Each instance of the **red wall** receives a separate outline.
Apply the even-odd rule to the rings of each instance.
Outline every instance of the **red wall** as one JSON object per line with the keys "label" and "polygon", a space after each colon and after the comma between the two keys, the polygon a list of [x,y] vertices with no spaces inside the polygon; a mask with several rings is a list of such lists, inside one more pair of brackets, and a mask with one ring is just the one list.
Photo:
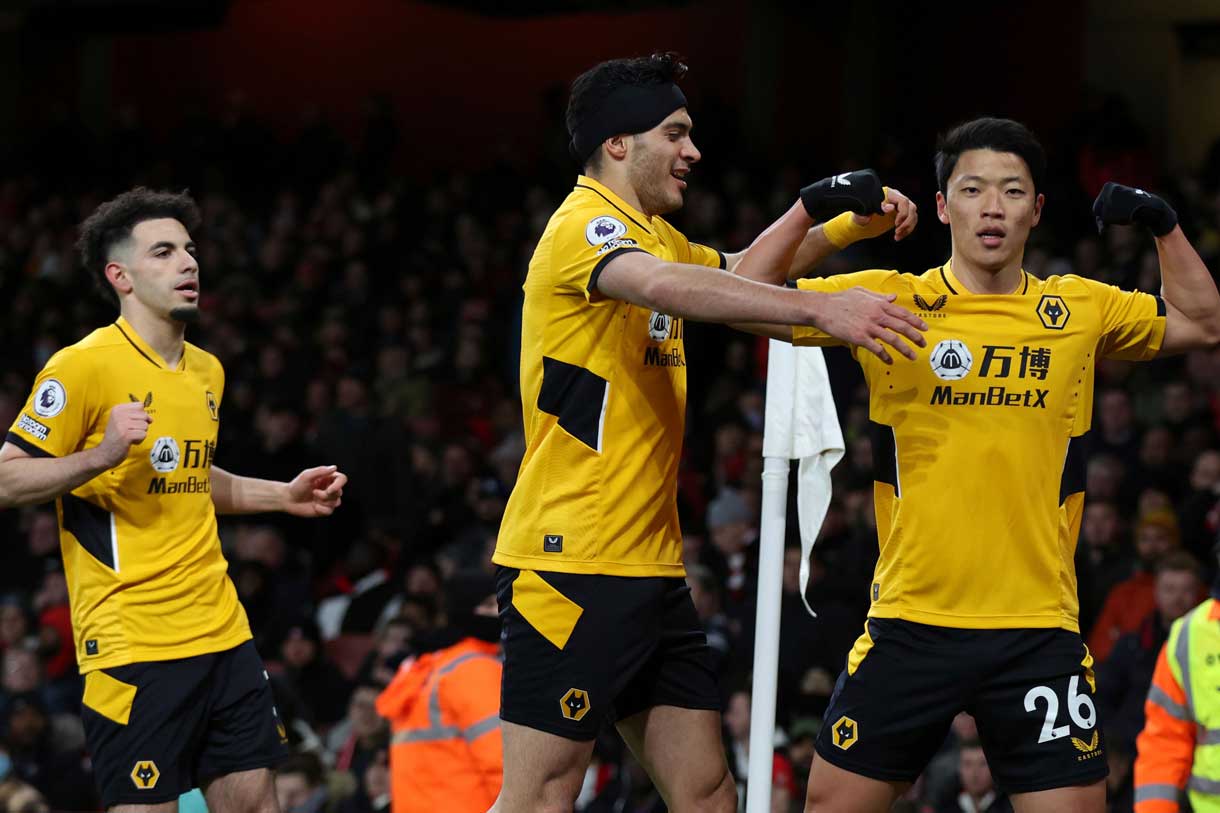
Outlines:
{"label": "red wall", "polygon": [[532,147],[551,123],[544,121],[542,92],[557,81],[566,82],[599,60],[669,48],[687,55],[694,67],[686,85],[693,101],[701,87],[715,86],[735,94],[740,70],[742,37],[724,37],[745,25],[745,4],[734,0],[714,4],[716,13],[683,9],[630,14],[578,14],[517,20],[495,19],[402,0],[363,0],[339,4],[328,0],[236,0],[223,27],[218,30],[117,36],[114,40],[114,88],[116,101],[135,101],[153,127],[159,100],[201,96],[216,110],[220,98],[237,91],[276,129],[294,128],[305,105],[320,104],[343,131],[353,133],[368,95],[385,93],[394,100],[406,141],[429,154],[453,157],[496,141]]}

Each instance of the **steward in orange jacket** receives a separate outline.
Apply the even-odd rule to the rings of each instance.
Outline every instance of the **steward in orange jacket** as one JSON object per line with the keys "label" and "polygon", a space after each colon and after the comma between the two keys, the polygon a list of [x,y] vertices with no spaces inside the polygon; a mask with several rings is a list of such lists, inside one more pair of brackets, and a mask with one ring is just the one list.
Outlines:
{"label": "steward in orange jacket", "polygon": [[1135,764],[1135,813],[1179,813],[1187,797],[1195,813],[1217,813],[1220,809],[1220,692],[1216,691],[1220,645],[1220,602],[1213,596],[1173,623],[1168,640],[1160,652],[1145,707],[1147,723],[1137,739],[1138,753]]}
{"label": "steward in orange jacket", "polygon": [[392,813],[484,813],[496,801],[502,782],[502,743],[499,722],[499,703],[502,666],[499,651],[499,621],[495,613],[494,578],[482,573],[456,574],[451,580],[447,601],[450,628],[461,638],[454,645],[405,661],[391,683],[377,699],[377,711],[391,722],[390,772]]}

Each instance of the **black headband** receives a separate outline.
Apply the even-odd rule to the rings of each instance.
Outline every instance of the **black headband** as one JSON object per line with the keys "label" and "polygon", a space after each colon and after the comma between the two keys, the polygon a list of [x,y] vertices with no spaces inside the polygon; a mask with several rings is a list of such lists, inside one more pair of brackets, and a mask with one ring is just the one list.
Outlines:
{"label": "black headband", "polygon": [[667,83],[644,86],[623,85],[611,92],[599,107],[584,117],[576,126],[571,135],[569,150],[573,157],[583,165],[594,151],[608,138],[621,134],[636,134],[648,131],[659,124],[674,111],[687,105],[686,97],[675,83]]}

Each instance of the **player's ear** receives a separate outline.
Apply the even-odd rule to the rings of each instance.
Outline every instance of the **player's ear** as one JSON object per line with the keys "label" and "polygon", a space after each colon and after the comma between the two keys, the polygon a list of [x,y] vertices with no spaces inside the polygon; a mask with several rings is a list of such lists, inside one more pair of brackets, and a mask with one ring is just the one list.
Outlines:
{"label": "player's ear", "polygon": [[938,191],[936,194],[937,214],[938,220],[947,226],[950,222],[947,210],[947,200],[944,194]]}
{"label": "player's ear", "polygon": [[613,160],[620,161],[626,158],[628,147],[628,140],[631,136],[620,134],[607,139],[603,142],[603,146],[607,153]]}
{"label": "player's ear", "polygon": [[1033,213],[1032,226],[1037,226],[1040,221],[1040,218],[1045,201],[1044,194],[1038,193],[1035,198],[1035,205]]}
{"label": "player's ear", "polygon": [[126,268],[122,263],[114,262],[110,262],[105,266],[104,271],[106,277],[119,294],[126,294],[131,292],[132,288],[132,283]]}

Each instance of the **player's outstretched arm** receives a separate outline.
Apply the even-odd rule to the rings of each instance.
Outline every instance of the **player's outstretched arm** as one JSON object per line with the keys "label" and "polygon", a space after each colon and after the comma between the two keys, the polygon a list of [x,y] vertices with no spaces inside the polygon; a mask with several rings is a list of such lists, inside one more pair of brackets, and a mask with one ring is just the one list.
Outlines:
{"label": "player's outstretched arm", "polygon": [[144,442],[151,419],[140,403],[123,403],[111,409],[101,444],[63,457],[36,457],[12,443],[5,443],[0,449],[0,509],[40,504],[69,492],[122,462],[132,446]]}
{"label": "player's outstretched arm", "polygon": [[695,320],[730,324],[761,323],[777,326],[791,338],[791,325],[813,325],[847,344],[860,345],[889,364],[892,360],[883,342],[912,360],[916,355],[903,338],[922,347],[926,343],[920,332],[928,328],[922,319],[894,303],[894,295],[880,295],[858,288],[836,293],[820,293],[758,283],[727,272],[689,264],[666,262],[644,252],[628,252],[614,257],[597,277],[596,287],[601,294],[674,316]]}
{"label": "player's outstretched arm", "polygon": [[1110,182],[1104,186],[1093,206],[1099,229],[1107,225],[1143,225],[1154,234],[1159,259],[1162,283],[1162,297],[1166,306],[1166,327],[1160,354],[1165,355],[1220,344],[1220,293],[1210,272],[1179,226],[1176,213],[1165,200],[1144,191]]}
{"label": "player's outstretched arm", "polygon": [[[855,242],[894,230],[896,240],[901,240],[912,232],[917,222],[917,206],[900,192],[882,187],[874,171],[862,170],[825,179],[802,190],[802,199],[766,230],[745,251],[726,255],[726,269],[750,279],[771,284],[779,284],[805,275],[825,258]],[[819,199],[818,192],[849,188],[851,197],[836,193],[824,201]],[[808,221],[819,218],[826,221],[810,228]]]}
{"label": "player's outstretched arm", "polygon": [[329,516],[340,506],[344,486],[349,478],[332,465],[305,469],[290,482],[273,481],[235,475],[213,465],[211,469],[212,499],[218,514],[238,514],[280,512],[307,518]]}

